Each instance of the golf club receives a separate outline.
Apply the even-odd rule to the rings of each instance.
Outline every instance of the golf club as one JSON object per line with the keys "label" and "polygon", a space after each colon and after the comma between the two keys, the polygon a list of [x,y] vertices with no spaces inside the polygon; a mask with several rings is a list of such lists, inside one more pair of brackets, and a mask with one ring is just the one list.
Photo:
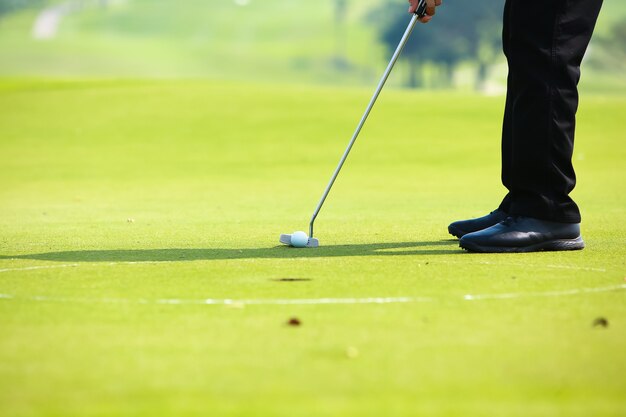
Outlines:
{"label": "golf club", "polygon": [[379,95],[410,36],[415,26],[419,19],[425,16],[426,12],[426,0],[420,0],[418,6],[387,67],[352,137],[322,196],[311,218],[309,225],[309,235],[307,240],[304,232],[297,232],[293,234],[282,234],[279,239],[282,244],[299,247],[319,247],[319,240],[313,237],[314,229],[314,223],[334,183],[346,160]]}

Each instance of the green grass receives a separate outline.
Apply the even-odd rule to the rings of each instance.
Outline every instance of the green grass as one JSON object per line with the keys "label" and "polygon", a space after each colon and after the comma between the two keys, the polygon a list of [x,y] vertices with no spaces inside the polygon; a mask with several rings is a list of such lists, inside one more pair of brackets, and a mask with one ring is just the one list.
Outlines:
{"label": "green grass", "polygon": [[[462,252],[446,232],[448,222],[494,208],[504,192],[499,183],[499,131],[503,99],[451,93],[418,93],[389,89],[384,92],[317,222],[321,249],[297,250],[277,246],[278,234],[306,228],[307,221],[371,93],[371,89],[323,88],[196,81],[55,81],[0,80],[0,292],[13,298],[0,298],[0,414],[10,416],[153,416],[157,415],[294,416],[624,416],[626,292],[622,290],[564,295],[570,290],[624,286],[626,220],[623,121],[626,116],[625,97],[582,96],[575,162],[580,181],[574,195],[583,210],[583,231],[588,247],[582,252],[511,255],[473,255]],[[429,299],[405,304],[323,305],[206,305],[190,303],[206,299],[285,300],[357,297],[412,297]],[[515,294],[513,298],[466,301],[465,294]],[[591,325],[598,316],[609,320],[608,329]],[[284,325],[291,316],[303,321],[299,328]],[[159,303],[162,299],[181,300],[180,304]]]}
{"label": "green grass", "polygon": [[0,75],[57,76],[106,76],[176,78],[209,77],[254,80],[289,80],[301,83],[313,81],[352,84],[367,82],[376,77],[387,55],[377,40],[375,30],[362,16],[381,0],[370,3],[367,9],[350,5],[346,26],[347,58],[351,67],[340,72],[332,65],[336,50],[333,1],[307,5],[289,0],[251,1],[247,7],[239,7],[231,0],[212,2],[189,0],[182,5],[162,0],[136,0],[116,3],[105,9],[96,6],[96,2],[85,2],[86,7],[64,17],[57,38],[45,42],[31,39],[31,30],[38,11],[30,9],[10,15],[0,23]]}

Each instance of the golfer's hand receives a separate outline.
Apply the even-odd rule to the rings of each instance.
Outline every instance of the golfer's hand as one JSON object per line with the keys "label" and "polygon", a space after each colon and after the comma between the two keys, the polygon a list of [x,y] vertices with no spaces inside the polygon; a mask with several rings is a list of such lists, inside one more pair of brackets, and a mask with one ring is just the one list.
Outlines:
{"label": "golfer's hand", "polygon": [[[436,8],[442,4],[442,0],[427,0],[426,15],[419,21],[423,23],[428,23],[432,19],[436,12]],[[418,6],[420,0],[409,0],[410,5],[409,8],[409,13],[414,13]]]}

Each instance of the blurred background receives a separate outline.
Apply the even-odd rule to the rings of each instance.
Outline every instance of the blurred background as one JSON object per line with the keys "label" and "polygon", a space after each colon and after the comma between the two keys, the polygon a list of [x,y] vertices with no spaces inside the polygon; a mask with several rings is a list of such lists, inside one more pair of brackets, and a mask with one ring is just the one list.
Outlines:
{"label": "blurred background", "polygon": [[[371,0],[367,2],[352,0],[322,0],[311,2],[292,0],[141,0],[0,0],[0,76],[29,77],[200,78],[317,84],[370,85],[376,82],[409,19],[405,12],[408,4],[403,0]],[[391,82],[397,86],[416,88],[477,90],[489,94],[503,93],[506,68],[500,49],[501,16],[504,0],[447,0],[435,23],[418,28]],[[593,44],[586,59],[583,88],[604,93],[626,92],[626,0],[606,0]]]}

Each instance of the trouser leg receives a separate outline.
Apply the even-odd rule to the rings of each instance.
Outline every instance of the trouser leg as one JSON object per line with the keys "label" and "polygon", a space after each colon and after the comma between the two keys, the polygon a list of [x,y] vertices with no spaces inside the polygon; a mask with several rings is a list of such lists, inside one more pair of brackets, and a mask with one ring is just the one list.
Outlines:
{"label": "trouser leg", "polygon": [[[507,91],[502,130],[501,152],[502,164],[502,180],[505,186],[511,183],[510,176],[510,168],[512,165],[512,115],[514,91],[510,72],[507,78]],[[508,57],[510,54],[510,26],[511,1],[506,1],[504,9],[502,41],[504,54]],[[500,205],[500,209],[508,213],[511,208],[511,193],[509,192]]]}
{"label": "trouser leg", "polygon": [[578,92],[577,87],[580,76],[580,65],[590,40],[603,0],[545,0],[535,4],[536,8],[530,8],[527,0],[507,0],[505,7],[503,39],[505,53],[509,66],[508,88],[503,127],[502,144],[502,181],[509,191],[501,206],[509,213],[553,221],[571,223],[580,223],[580,213],[576,204],[569,196],[575,185],[576,179],[571,160],[574,146],[575,117],[578,105]]}

